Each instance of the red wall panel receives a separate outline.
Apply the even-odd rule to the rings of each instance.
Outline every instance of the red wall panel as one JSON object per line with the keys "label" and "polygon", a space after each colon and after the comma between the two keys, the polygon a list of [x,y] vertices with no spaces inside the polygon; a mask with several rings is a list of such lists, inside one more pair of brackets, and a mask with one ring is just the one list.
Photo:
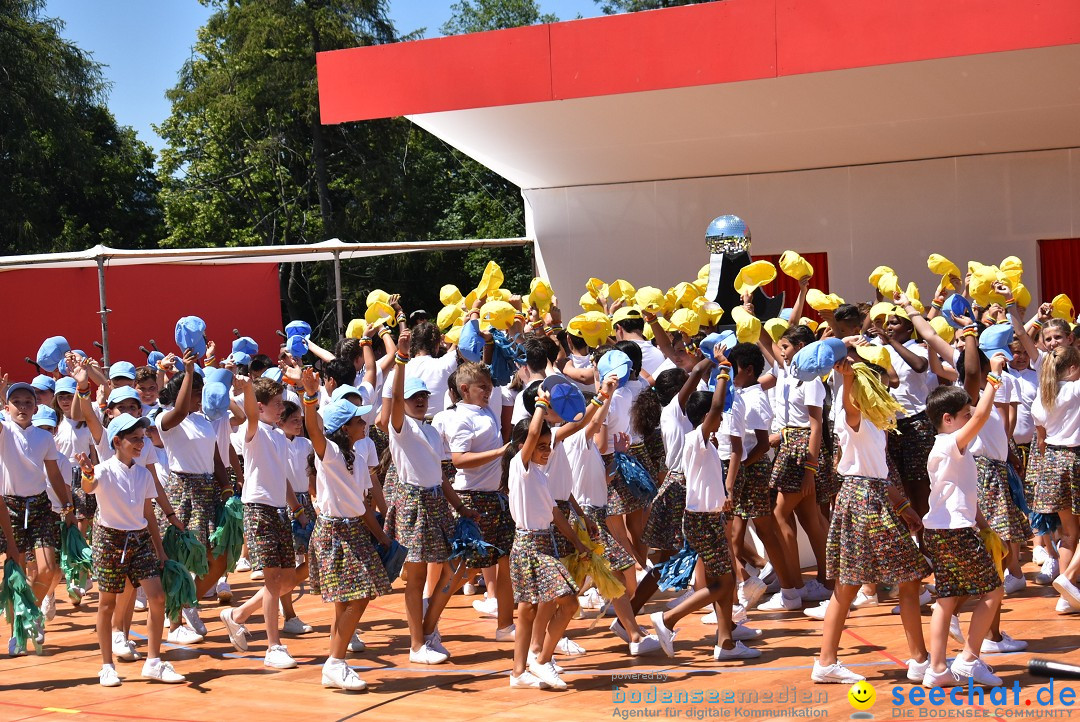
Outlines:
{"label": "red wall panel", "polygon": [[[752,254],[753,260],[765,260],[771,262],[777,269],[777,277],[773,282],[763,287],[764,292],[770,296],[775,296],[779,293],[785,293],[785,307],[791,308],[799,294],[799,285],[797,281],[779,270],[779,261],[780,255],[764,255]],[[812,253],[800,253],[810,264],[814,271],[810,286],[826,293],[830,293],[828,257],[826,252],[816,252]],[[806,304],[803,315],[820,321],[820,315]]]}
{"label": "red wall panel", "polygon": [[[229,265],[125,265],[105,268],[111,360],[126,360],[140,366],[146,358],[137,348],[153,338],[164,353],[177,351],[173,340],[175,323],[183,315],[197,315],[207,322],[209,337],[228,353],[234,336],[231,329],[236,328],[276,354],[279,344],[275,331],[282,328],[277,264],[237,264]],[[0,273],[0,303],[10,311],[5,318],[6,340],[0,347],[0,368],[14,380],[29,380],[36,372],[23,358],[34,356],[45,337],[63,335],[73,346],[99,359],[102,353],[91,344],[101,340],[97,271],[94,267],[65,269],[26,269]]]}
{"label": "red wall panel", "polygon": [[1080,238],[1068,239],[1038,240],[1040,276],[1040,286],[1042,297],[1041,301],[1051,301],[1057,294],[1066,293],[1074,304],[1080,304],[1080,276],[1076,273],[1080,265]]}

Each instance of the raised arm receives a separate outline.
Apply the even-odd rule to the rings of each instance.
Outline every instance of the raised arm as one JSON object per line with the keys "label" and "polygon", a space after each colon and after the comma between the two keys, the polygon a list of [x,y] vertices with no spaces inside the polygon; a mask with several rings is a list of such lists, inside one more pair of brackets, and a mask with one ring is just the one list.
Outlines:
{"label": "raised arm", "polygon": [[1014,336],[1021,344],[1033,364],[1038,357],[1039,351],[1034,341],[1023,324],[1019,308],[1015,301],[1012,291],[1005,283],[999,281],[994,284],[994,290],[1005,297],[1007,314],[1014,332]]}
{"label": "raised arm", "polygon": [[[918,312],[904,293],[899,293],[894,298],[895,303],[903,308],[909,316],[915,330],[927,344],[932,352],[936,353],[943,359],[948,360],[954,358],[954,352],[952,346],[939,336],[928,321]],[[928,364],[928,360],[923,360]]]}
{"label": "raised arm", "polygon": [[249,376],[238,376],[237,380],[242,384],[244,397],[244,409],[246,417],[245,441],[250,442],[254,437],[258,429],[259,417],[258,401],[255,397],[255,393],[252,381]]}
{"label": "raised arm", "polygon": [[807,276],[799,280],[799,293],[792,307],[791,320],[791,324],[798,324],[804,315],[804,311],[806,298],[809,288],[811,277]]}
{"label": "raised arm", "polygon": [[305,426],[315,454],[319,459],[323,459],[325,454],[327,441],[316,410],[319,396],[320,382],[319,375],[308,367],[303,372],[301,382],[304,389],[304,396],[302,402]]}
{"label": "raised arm", "polygon": [[398,349],[405,349],[396,353],[396,361],[390,406],[390,423],[394,431],[400,433],[403,427],[405,416],[405,401],[404,396],[405,374],[405,368],[408,358],[408,352],[411,333],[408,328],[402,328],[399,336]]}
{"label": "raised arm", "polygon": [[1001,354],[996,354],[991,360],[991,373],[994,375],[989,378],[971,418],[957,434],[956,442],[961,452],[967,449],[989,418],[998,388],[1002,383],[994,378],[999,378],[1006,364],[1005,356]]}
{"label": "raised arm", "polygon": [[183,358],[184,367],[189,370],[185,373],[173,408],[165,410],[158,419],[158,426],[161,431],[168,431],[180,425],[188,416],[192,406],[191,401],[192,396],[193,378],[197,374],[194,370],[197,359],[192,349],[186,349]]}
{"label": "raised arm", "polygon": [[690,396],[698,387],[705,375],[710,372],[714,364],[710,358],[703,358],[696,363],[683,386],[680,390],[678,396],[678,402],[681,409],[685,411],[685,408]]}
{"label": "raised arm", "polygon": [[842,402],[847,425],[856,433],[860,430],[862,417],[861,410],[855,405],[853,394],[853,386],[855,382],[855,375],[849,358],[845,358],[835,366],[844,379]]}
{"label": "raised arm", "polygon": [[730,379],[730,366],[726,359],[720,362],[720,371],[717,377],[710,408],[701,425],[700,431],[706,440],[720,429],[723,413],[727,390],[727,383]]}

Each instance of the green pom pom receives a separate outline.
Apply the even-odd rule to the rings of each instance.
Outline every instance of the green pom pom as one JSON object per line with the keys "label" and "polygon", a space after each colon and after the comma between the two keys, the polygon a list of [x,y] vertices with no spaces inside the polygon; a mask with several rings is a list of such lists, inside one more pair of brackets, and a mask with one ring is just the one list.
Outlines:
{"label": "green pom pom", "polygon": [[[0,602],[12,628],[12,634],[19,649],[26,649],[28,641],[33,640],[40,627],[44,623],[43,616],[37,605],[32,589],[21,568],[13,560],[9,559],[5,562],[3,583],[0,587]],[[43,649],[35,644],[35,652],[39,655],[43,653]]]}
{"label": "green pom pom", "polygon": [[92,562],[92,552],[81,532],[76,525],[66,525],[61,522],[61,533],[60,566],[69,587],[74,586],[86,589],[91,574]]}
{"label": "green pom pom", "polygon": [[164,565],[161,581],[165,596],[165,609],[169,619],[175,622],[179,620],[183,608],[187,606],[195,606],[197,599],[195,584],[187,568],[176,560],[168,559]]}
{"label": "green pom pom", "polygon": [[190,530],[180,531],[175,527],[170,525],[163,538],[163,546],[167,556],[171,559],[177,561],[198,577],[206,575],[209,570],[206,548]]}
{"label": "green pom pom", "polygon": [[243,514],[243,504],[239,496],[232,496],[224,505],[217,521],[217,525],[209,540],[213,556],[216,559],[226,552],[227,564],[226,569],[229,573],[235,571],[236,562],[239,558],[244,541]]}

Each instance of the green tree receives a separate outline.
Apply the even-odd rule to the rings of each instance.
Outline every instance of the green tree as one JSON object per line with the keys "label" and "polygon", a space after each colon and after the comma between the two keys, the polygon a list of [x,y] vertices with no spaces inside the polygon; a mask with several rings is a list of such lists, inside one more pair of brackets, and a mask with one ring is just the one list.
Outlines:
{"label": "green tree", "polygon": [[716,1],[718,0],[595,0],[601,7],[604,13],[611,14],[668,8]]}
{"label": "green tree", "polygon": [[62,37],[63,22],[43,17],[43,0],[0,0],[0,133],[0,253],[22,253],[82,250],[98,243],[124,248],[153,247],[165,231],[158,201],[159,183],[153,171],[154,154],[129,127],[120,127],[104,103],[108,89],[99,66],[92,57]]}
{"label": "green tree", "polygon": [[451,6],[451,18],[441,26],[440,31],[444,36],[511,28],[536,24],[558,22],[558,18],[550,14],[542,14],[537,0],[460,0]]}

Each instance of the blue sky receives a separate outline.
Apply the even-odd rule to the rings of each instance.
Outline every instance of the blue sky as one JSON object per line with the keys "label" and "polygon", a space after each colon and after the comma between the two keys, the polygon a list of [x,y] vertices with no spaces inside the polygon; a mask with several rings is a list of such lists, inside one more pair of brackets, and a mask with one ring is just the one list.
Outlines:
{"label": "blue sky", "polygon": [[[62,35],[105,65],[104,73],[112,85],[108,105],[120,123],[134,127],[139,137],[158,150],[163,143],[151,127],[167,118],[171,107],[163,93],[175,84],[177,72],[190,53],[198,29],[210,15],[210,10],[195,0],[48,0],[44,15],[59,18],[67,25]],[[438,36],[438,29],[449,17],[453,0],[390,0],[390,14],[399,33],[403,34],[426,27],[426,37]],[[540,0],[541,10],[565,19],[599,16],[601,12],[595,0]]]}

